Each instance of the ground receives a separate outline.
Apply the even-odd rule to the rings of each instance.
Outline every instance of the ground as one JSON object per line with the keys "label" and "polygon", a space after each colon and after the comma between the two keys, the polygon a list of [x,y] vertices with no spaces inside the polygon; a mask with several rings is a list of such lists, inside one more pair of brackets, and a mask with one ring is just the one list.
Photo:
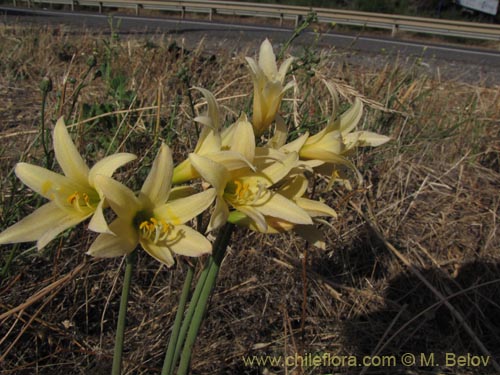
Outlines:
{"label": "ground", "polygon": [[[366,110],[360,127],[390,136],[392,141],[376,149],[362,149],[351,157],[363,175],[363,183],[350,189],[336,185],[330,190],[321,180],[314,192],[338,211],[339,219],[319,224],[328,242],[325,251],[314,248],[292,234],[260,235],[243,228],[235,231],[193,353],[191,374],[440,374],[497,374],[493,361],[500,362],[500,327],[498,319],[500,294],[499,190],[500,186],[499,85],[438,79],[424,70],[417,58],[398,60],[390,56],[382,63],[371,65],[350,63],[346,58],[350,51],[296,48],[291,51],[297,58],[289,78],[296,80],[298,90],[287,93],[282,109],[291,127],[312,129],[328,116],[332,103],[321,79],[333,81],[342,96],[343,109],[356,95],[364,100]],[[192,117],[205,109],[201,96],[187,88],[198,85],[212,90],[222,105],[227,122],[238,116],[228,108],[249,108],[252,86],[244,56],[256,56],[258,41],[233,53],[225,48],[205,47],[205,41],[183,45],[180,38],[162,35],[124,35],[82,33],[60,28],[11,25],[1,27],[0,90],[2,99],[0,141],[2,151],[0,228],[8,227],[43,203],[17,180],[12,169],[19,160],[43,166],[47,159],[40,141],[42,96],[39,87],[43,77],[51,78],[53,88],[47,97],[44,123],[50,129],[61,114],[73,126],[70,132],[90,164],[109,151],[135,151],[140,161],[120,171],[120,179],[137,188],[148,171],[160,139],[170,144],[178,163],[197,142]],[[108,374],[110,370],[123,271],[123,259],[93,259],[84,253],[95,236],[82,225],[56,239],[41,253],[30,244],[1,246],[0,322],[1,374]],[[175,267],[169,270],[144,253],[139,253],[129,304],[123,374],[159,374],[188,260],[179,258]],[[471,361],[462,366],[451,361],[453,356],[483,356],[487,364]],[[316,366],[298,359],[311,355],[331,359]],[[415,355],[416,363],[405,367],[402,359],[405,352]],[[337,366],[342,355],[358,361]],[[294,358],[288,367],[270,361]],[[371,367],[358,366],[365,356],[373,362]],[[191,261],[199,273],[205,259]],[[377,367],[377,359],[389,361]]]}

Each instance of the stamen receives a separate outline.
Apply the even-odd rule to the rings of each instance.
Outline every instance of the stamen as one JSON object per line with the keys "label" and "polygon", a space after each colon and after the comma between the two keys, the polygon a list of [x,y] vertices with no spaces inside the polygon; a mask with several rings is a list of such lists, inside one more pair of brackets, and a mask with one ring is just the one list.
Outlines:
{"label": "stamen", "polygon": [[74,193],[69,196],[68,195],[67,202],[73,205],[79,198],[79,194],[78,192],[74,192]]}
{"label": "stamen", "polygon": [[83,199],[87,207],[92,208],[90,204],[90,200],[88,195],[87,193],[83,193],[83,195],[82,193]]}
{"label": "stamen", "polygon": [[66,200],[69,204],[73,206],[74,209],[80,212],[84,212],[83,210],[84,206],[85,206],[91,209],[95,209],[94,208],[91,203],[89,195],[86,193],[82,193],[75,191],[75,192],[69,195]]}
{"label": "stamen", "polygon": [[148,220],[143,221],[139,225],[139,229],[141,233],[142,237],[152,240],[152,242],[156,244],[158,241],[162,241],[166,240],[172,231],[173,225],[169,224],[165,221],[163,219],[159,220],[153,217]]}
{"label": "stamen", "polygon": [[258,183],[257,186],[258,190],[254,196],[251,204],[255,204],[256,202],[265,192],[266,187],[261,183]]}
{"label": "stamen", "polygon": [[248,204],[252,205],[256,203],[262,196],[266,191],[266,187],[258,181],[252,181],[244,182],[240,180],[234,180],[230,186],[229,191],[226,192],[226,196],[229,201],[235,204],[239,205],[244,204]]}

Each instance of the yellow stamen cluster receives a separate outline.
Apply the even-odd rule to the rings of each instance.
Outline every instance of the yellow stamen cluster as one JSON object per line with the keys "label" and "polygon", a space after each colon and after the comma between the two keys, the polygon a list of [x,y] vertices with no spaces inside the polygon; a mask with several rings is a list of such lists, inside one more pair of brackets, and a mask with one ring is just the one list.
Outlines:
{"label": "yellow stamen cluster", "polygon": [[226,191],[228,200],[236,204],[253,204],[261,197],[265,190],[265,188],[259,184],[256,185],[240,181],[241,180],[235,180],[229,185],[233,185],[231,191],[227,192]]}
{"label": "yellow stamen cluster", "polygon": [[67,198],[67,202],[73,206],[76,210],[81,211],[83,206],[93,209],[93,208],[90,202],[90,199],[87,193],[83,193],[75,192],[74,193],[68,196]]}
{"label": "yellow stamen cluster", "polygon": [[167,239],[173,228],[173,225],[169,224],[163,220],[158,220],[152,216],[151,218],[140,223],[139,228],[141,234],[143,238],[149,239],[156,243],[163,240]]}
{"label": "yellow stamen cluster", "polygon": [[249,188],[249,184],[242,183],[242,182],[237,180],[233,182],[236,186],[236,190],[235,193],[236,197],[240,199],[247,200],[252,194],[251,190]]}

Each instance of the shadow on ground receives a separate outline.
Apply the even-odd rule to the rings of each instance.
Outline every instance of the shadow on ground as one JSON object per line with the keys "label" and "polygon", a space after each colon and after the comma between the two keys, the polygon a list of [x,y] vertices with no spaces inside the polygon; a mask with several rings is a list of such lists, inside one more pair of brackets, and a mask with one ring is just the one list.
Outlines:
{"label": "shadow on ground", "polygon": [[[484,356],[478,340],[484,345],[499,362],[500,358],[500,264],[483,261],[475,261],[461,265],[450,274],[440,267],[418,270],[432,285],[442,293],[457,311],[461,318],[451,313],[449,308],[413,273],[402,273],[389,280],[384,296],[386,308],[357,316],[344,323],[343,334],[347,345],[351,347],[352,353],[359,357],[372,355],[376,353],[381,356],[395,356],[395,366],[374,367],[365,373],[370,374],[413,374],[417,373],[440,374],[444,373],[463,374],[496,374],[490,357],[485,367],[478,357],[471,360],[471,356]],[[406,353],[411,353],[415,356],[416,364],[407,368],[401,365],[401,358]],[[459,356],[465,356],[463,367],[458,365]],[[467,332],[466,324],[473,330],[473,335]],[[351,373],[360,373],[357,369]]]}

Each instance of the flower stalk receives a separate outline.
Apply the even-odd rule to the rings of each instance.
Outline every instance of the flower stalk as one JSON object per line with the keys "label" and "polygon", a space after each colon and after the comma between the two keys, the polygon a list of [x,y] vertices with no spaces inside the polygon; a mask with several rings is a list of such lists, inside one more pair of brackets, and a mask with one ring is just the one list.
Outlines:
{"label": "flower stalk", "polygon": [[161,375],[170,375],[172,365],[174,360],[175,350],[178,344],[179,333],[181,329],[182,319],[184,314],[187,301],[194,274],[194,268],[189,264],[181,295],[170,339],[168,345],[162,370]]}
{"label": "flower stalk", "polygon": [[120,302],[119,314],[117,324],[112,369],[112,375],[121,375],[121,368],[123,351],[124,335],[126,320],[127,307],[133,270],[136,260],[136,251],[134,251],[126,256],[126,265],[121,297]]}
{"label": "flower stalk", "polygon": [[182,375],[186,374],[189,368],[192,351],[192,349],[202,323],[208,300],[215,285],[219,270],[235,226],[230,223],[226,223],[221,229],[214,243],[212,256],[204,271],[206,271],[206,280],[200,279],[197,286],[203,283],[202,288],[195,306],[194,311],[185,342],[182,351],[179,368],[177,374]]}

